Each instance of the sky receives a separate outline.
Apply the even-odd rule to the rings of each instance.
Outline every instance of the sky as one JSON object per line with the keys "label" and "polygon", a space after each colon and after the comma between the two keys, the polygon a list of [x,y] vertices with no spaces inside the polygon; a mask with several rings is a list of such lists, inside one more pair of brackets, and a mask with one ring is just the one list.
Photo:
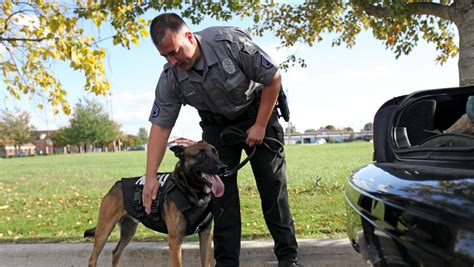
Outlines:
{"label": "sky", "polygon": [[[307,68],[293,67],[286,71],[282,71],[282,82],[288,96],[291,122],[300,133],[307,129],[317,129],[331,124],[337,128],[351,127],[356,131],[360,130],[365,124],[372,121],[376,111],[383,103],[393,97],[420,90],[458,86],[459,82],[457,64],[459,58],[453,58],[443,65],[435,62],[437,52],[434,45],[420,41],[411,54],[397,59],[392,51],[386,50],[384,44],[373,37],[370,31],[360,33],[355,46],[351,48],[330,46],[334,36],[327,34],[322,36],[324,40],[310,47],[301,43],[290,49],[278,49],[280,40],[267,33],[262,37],[253,37],[254,42],[262,48],[278,63],[283,61],[287,56],[296,52],[296,56],[306,59]],[[106,69],[111,85],[110,95],[96,97],[83,91],[84,79],[82,73],[72,71],[65,64],[57,64],[51,67],[69,93],[67,98],[73,107],[82,97],[95,98],[104,105],[113,120],[121,124],[121,128],[124,132],[136,135],[140,127],[144,127],[148,130],[151,125],[148,119],[154,99],[154,91],[165,60],[159,54],[149,38],[144,38],[138,46],[131,46],[130,50],[112,45],[110,40],[102,45],[107,49]],[[54,130],[60,127],[69,125],[69,117],[63,114],[54,115],[49,107],[42,110],[36,109],[37,99],[29,100],[25,97],[20,101],[10,97],[5,97],[0,103],[0,109],[12,109],[17,108],[31,113],[31,121],[37,130]],[[180,115],[172,133],[173,137],[181,136],[197,140],[201,139],[201,130],[198,124],[199,118],[194,108],[187,106],[181,109]],[[227,22],[206,19],[202,24],[194,25],[187,21],[192,31],[198,31],[210,26],[228,25],[246,28],[251,25],[249,20],[244,21],[237,19]],[[107,29],[101,29],[101,36],[107,36]],[[146,14],[146,19],[152,19],[156,14]],[[287,123],[281,120],[282,126],[287,127]]]}

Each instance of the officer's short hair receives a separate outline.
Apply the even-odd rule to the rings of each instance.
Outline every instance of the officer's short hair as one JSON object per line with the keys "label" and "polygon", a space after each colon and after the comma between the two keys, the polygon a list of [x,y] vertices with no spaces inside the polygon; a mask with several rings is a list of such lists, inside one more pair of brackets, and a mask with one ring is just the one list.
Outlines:
{"label": "officer's short hair", "polygon": [[183,19],[178,15],[174,13],[163,13],[153,19],[150,28],[150,34],[152,39],[155,46],[159,46],[163,41],[165,36],[166,30],[169,30],[175,33],[179,32],[183,26],[187,26]]}

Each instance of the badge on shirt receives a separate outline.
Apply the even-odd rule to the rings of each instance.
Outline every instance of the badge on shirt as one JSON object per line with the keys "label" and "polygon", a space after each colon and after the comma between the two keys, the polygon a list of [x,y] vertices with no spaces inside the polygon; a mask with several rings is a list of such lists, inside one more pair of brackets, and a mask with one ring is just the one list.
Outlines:
{"label": "badge on shirt", "polygon": [[250,55],[251,55],[255,54],[258,50],[256,46],[247,39],[243,38],[242,37],[241,41],[243,45],[243,51]]}
{"label": "badge on shirt", "polygon": [[269,69],[273,67],[273,64],[262,55],[261,58],[261,64],[265,69]]}
{"label": "badge on shirt", "polygon": [[236,68],[233,62],[230,58],[225,58],[222,62],[223,67],[225,72],[229,74],[233,74],[236,70]]}
{"label": "badge on shirt", "polygon": [[154,118],[158,117],[159,113],[160,110],[158,106],[154,103],[152,109],[151,113],[151,117]]}

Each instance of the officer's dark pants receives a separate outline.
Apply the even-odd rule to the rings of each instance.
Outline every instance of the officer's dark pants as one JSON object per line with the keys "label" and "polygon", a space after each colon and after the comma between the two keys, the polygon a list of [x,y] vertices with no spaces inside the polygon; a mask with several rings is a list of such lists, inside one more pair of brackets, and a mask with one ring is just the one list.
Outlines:
{"label": "officer's dark pants", "polygon": [[[274,252],[278,260],[286,260],[297,256],[297,243],[295,237],[294,226],[289,206],[285,170],[286,166],[284,153],[275,153],[261,144],[257,149],[255,154],[250,161],[260,195],[262,209],[267,226],[275,242]],[[214,256],[216,260],[217,266],[239,266],[241,227],[240,205],[236,174],[222,178],[225,186],[225,192],[223,196],[214,200],[216,205],[214,224]],[[218,151],[220,159],[231,168],[239,164],[242,150],[249,154],[252,150],[243,142],[236,144],[223,143],[220,137],[223,130],[228,126],[236,126],[245,133],[254,122],[256,118],[240,118],[234,121],[226,121],[214,120],[213,115],[200,113],[202,120],[200,124],[203,130],[203,140],[215,146]],[[269,120],[266,132],[267,137],[275,138],[283,143],[284,139],[282,126],[278,122],[275,111]],[[268,142],[275,149],[275,143]]]}

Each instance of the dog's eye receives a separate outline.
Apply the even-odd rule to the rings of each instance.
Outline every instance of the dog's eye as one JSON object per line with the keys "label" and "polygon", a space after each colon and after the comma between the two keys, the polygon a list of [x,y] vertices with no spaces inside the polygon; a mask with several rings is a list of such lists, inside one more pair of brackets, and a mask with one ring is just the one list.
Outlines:
{"label": "dog's eye", "polygon": [[200,150],[198,154],[196,156],[197,158],[202,159],[206,157],[206,152],[204,150]]}
{"label": "dog's eye", "polygon": [[213,154],[218,155],[218,152],[217,151],[213,146],[211,150]]}

